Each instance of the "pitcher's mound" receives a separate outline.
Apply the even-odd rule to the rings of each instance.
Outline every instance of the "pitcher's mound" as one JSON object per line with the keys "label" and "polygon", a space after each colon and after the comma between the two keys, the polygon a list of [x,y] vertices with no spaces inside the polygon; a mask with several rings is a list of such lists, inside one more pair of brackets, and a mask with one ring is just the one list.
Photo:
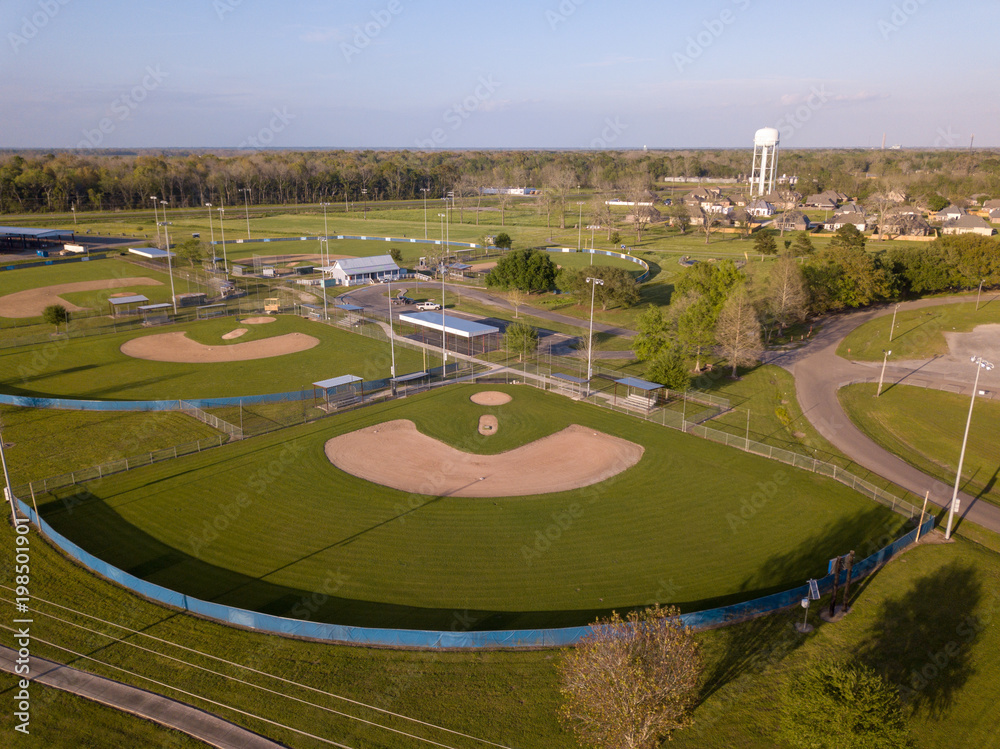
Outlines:
{"label": "pitcher's mound", "polygon": [[473,394],[470,398],[471,401],[479,405],[493,406],[506,404],[512,400],[511,395],[497,391],[483,391]]}
{"label": "pitcher's mound", "polygon": [[487,436],[495,434],[498,428],[498,421],[496,416],[488,414],[485,414],[480,417],[479,422],[478,430],[480,434]]}
{"label": "pitcher's mound", "polygon": [[572,425],[552,435],[500,454],[482,455],[464,452],[419,432],[411,420],[394,420],[332,438],[325,445],[326,456],[338,468],[359,478],[406,492],[435,496],[476,497],[503,497],[533,495],[579,489],[608,479],[637,464],[645,449],[640,445],[578,425]]}

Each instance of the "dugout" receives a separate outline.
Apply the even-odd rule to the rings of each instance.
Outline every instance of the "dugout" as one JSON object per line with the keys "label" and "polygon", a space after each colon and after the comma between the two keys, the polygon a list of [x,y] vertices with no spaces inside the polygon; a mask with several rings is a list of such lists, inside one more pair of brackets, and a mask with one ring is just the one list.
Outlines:
{"label": "dugout", "polygon": [[[613,405],[621,405],[625,407],[643,411],[648,413],[659,404],[661,395],[665,389],[663,385],[631,377],[627,377],[614,381]],[[619,387],[624,388],[624,397],[619,399]]]}
{"label": "dugout", "polygon": [[583,397],[589,381],[585,378],[559,373],[555,373],[550,376],[556,381],[551,389],[574,398],[578,398]]}
{"label": "dugout", "polygon": [[212,318],[226,316],[228,312],[227,305],[223,303],[214,303],[216,304],[202,305],[197,307],[196,312],[196,319],[210,319]]}
{"label": "dugout", "polygon": [[157,303],[159,304],[141,305],[137,309],[143,320],[143,326],[150,326],[170,323],[170,317],[169,310],[173,308],[171,303]]}
{"label": "dugout", "polygon": [[176,297],[177,304],[182,307],[199,307],[204,306],[207,301],[207,295],[203,292],[189,292],[185,293],[179,294]]}
{"label": "dugout", "polygon": [[417,388],[421,385],[426,384],[430,375],[427,371],[422,371],[398,376],[390,379],[391,390],[393,395],[404,395],[412,389]]}
{"label": "dugout", "polygon": [[335,309],[339,310],[338,319],[350,325],[359,325],[365,321],[364,311],[364,307],[347,303],[333,305]]}
{"label": "dugout", "polygon": [[435,346],[443,346],[446,350],[469,355],[485,353],[502,348],[502,337],[497,327],[445,314],[444,312],[429,311],[425,312],[406,312],[399,315],[400,322],[412,324],[418,328],[418,338],[423,343]]}
{"label": "dugout", "polygon": [[329,413],[330,412],[358,402],[363,403],[363,378],[353,375],[344,375],[312,383],[313,388],[314,406]]}
{"label": "dugout", "polygon": [[116,297],[109,298],[110,315],[114,318],[122,317],[135,316],[140,314],[140,305],[146,304],[150,301],[145,295],[130,295],[126,296]]}

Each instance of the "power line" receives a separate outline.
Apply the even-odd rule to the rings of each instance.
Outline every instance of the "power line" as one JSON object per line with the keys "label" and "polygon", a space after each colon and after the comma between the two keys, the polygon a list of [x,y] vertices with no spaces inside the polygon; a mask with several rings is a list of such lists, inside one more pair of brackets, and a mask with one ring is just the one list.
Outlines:
{"label": "power line", "polygon": [[[158,686],[213,705],[270,724],[342,749],[353,749],[352,747],[294,728],[240,709],[153,679],[129,670],[72,650],[33,635],[31,640],[45,644],[79,658],[86,659],[143,680]],[[13,632],[18,631],[13,628],[0,624],[0,628]]]}
{"label": "power line", "polygon": [[[298,682],[244,665],[137,630],[51,601],[33,596],[33,601],[43,603],[120,629],[135,635],[153,640],[210,659],[322,695],[420,725],[501,749],[513,749],[507,745],[497,743],[468,734],[414,718]],[[14,590],[8,586],[0,584],[0,588],[12,592]],[[53,615],[46,615],[56,619]],[[117,639],[107,635],[111,639]]]}
{"label": "power line", "polygon": [[37,610],[34,613],[111,640],[120,644],[135,648],[159,657],[245,685],[281,697],[349,719],[358,721],[367,725],[395,733],[445,749],[455,749],[455,748],[396,729],[383,725],[299,698],[222,673],[190,662],[182,659],[173,657],[77,623]]}

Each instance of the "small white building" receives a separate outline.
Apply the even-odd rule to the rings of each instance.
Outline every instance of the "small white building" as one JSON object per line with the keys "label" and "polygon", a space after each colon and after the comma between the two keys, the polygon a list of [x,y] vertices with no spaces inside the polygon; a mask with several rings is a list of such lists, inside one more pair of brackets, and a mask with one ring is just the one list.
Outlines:
{"label": "small white building", "polygon": [[859,213],[851,212],[839,213],[829,220],[824,223],[825,230],[834,232],[847,225],[853,225],[859,231],[864,232],[867,227],[867,221],[865,216]]}
{"label": "small white building", "polygon": [[771,217],[776,213],[776,209],[773,204],[763,199],[759,198],[752,201],[746,208],[746,212],[755,217]]}
{"label": "small white building", "polygon": [[402,271],[389,254],[375,256],[338,259],[330,266],[318,269],[323,273],[324,278],[332,279],[336,285],[349,286],[361,285],[369,283],[396,280],[401,277]]}

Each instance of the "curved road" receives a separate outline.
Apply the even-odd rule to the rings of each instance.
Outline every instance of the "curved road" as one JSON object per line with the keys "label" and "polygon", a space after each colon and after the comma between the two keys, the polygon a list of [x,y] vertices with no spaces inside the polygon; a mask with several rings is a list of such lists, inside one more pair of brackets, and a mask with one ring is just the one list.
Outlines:
{"label": "curved road", "polygon": [[[804,347],[788,352],[772,353],[765,361],[784,367],[794,376],[798,400],[805,416],[825,438],[858,464],[920,496],[929,490],[931,502],[945,508],[951,500],[953,487],[925,474],[878,445],[854,426],[840,405],[837,393],[840,387],[856,382],[878,380],[882,363],[847,361],[836,354],[837,347],[847,334],[868,321],[892,314],[892,306],[824,318],[821,331]],[[968,361],[946,356],[923,361],[898,363],[886,369],[886,384],[898,383],[943,386],[950,391],[970,394],[974,370]],[[960,516],[1000,534],[1000,508],[960,491]],[[916,309],[968,301],[969,297],[950,297],[902,303],[900,310]],[[1000,370],[981,375],[979,389],[1000,389]]]}

